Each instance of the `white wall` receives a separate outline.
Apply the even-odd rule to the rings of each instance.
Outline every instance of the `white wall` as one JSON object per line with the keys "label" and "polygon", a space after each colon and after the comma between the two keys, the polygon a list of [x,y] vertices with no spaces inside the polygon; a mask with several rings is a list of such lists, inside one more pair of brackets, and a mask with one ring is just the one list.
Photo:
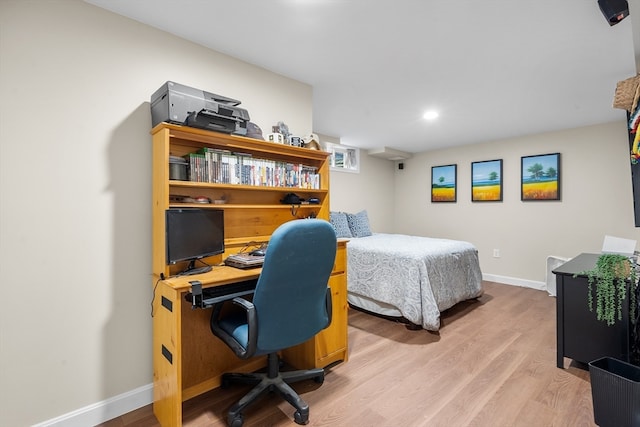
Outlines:
{"label": "white wall", "polygon": [[[634,219],[629,150],[623,111],[620,111],[622,121],[560,132],[555,132],[423,153],[405,161],[405,169],[396,173],[395,195],[396,199],[395,222],[397,232],[465,240],[478,246],[483,274],[494,276],[508,283],[514,278],[526,281],[545,282],[546,256],[553,255],[569,258],[584,252],[600,252],[604,234],[640,240],[640,229],[634,227]],[[520,201],[520,168],[521,156],[551,153],[561,152],[561,201],[525,202]],[[503,202],[471,202],[471,161],[503,159]],[[457,164],[458,203],[430,203],[431,166]],[[493,259],[493,249],[499,249],[502,257]]]}
{"label": "white wall", "polygon": [[361,150],[360,159],[360,173],[355,173],[336,171],[331,172],[330,204],[332,210],[355,213],[366,209],[373,232],[388,233],[393,232],[394,224],[394,217],[393,194],[395,186],[394,169],[394,162],[367,156],[365,152]]}
{"label": "white wall", "polygon": [[312,132],[311,87],[241,62],[77,0],[19,1],[0,1],[0,274],[5,302],[0,314],[0,426],[24,426],[44,421],[152,383],[151,324],[151,150],[149,98],[167,79],[241,100],[263,132],[282,119],[294,133],[304,135]]}
{"label": "white wall", "polygon": [[[372,231],[382,233],[393,233],[394,208],[393,204],[395,185],[394,169],[395,163],[390,161],[373,157],[367,155],[365,150],[360,150],[360,168],[358,173],[347,171],[332,170],[330,177],[330,200],[331,210],[354,213],[367,209],[368,216]],[[317,134],[322,143],[341,144],[340,138],[321,134]]]}

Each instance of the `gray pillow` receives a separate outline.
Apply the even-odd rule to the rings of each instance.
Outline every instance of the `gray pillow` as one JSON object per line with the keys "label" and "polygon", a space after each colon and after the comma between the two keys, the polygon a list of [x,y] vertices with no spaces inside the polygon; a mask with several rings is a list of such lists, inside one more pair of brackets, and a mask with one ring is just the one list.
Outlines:
{"label": "gray pillow", "polygon": [[347,214],[342,212],[330,212],[330,222],[334,229],[336,233],[336,238],[353,238],[347,219]]}
{"label": "gray pillow", "polygon": [[362,237],[371,236],[372,234],[369,223],[367,212],[366,209],[355,214],[347,214],[347,221],[353,237]]}

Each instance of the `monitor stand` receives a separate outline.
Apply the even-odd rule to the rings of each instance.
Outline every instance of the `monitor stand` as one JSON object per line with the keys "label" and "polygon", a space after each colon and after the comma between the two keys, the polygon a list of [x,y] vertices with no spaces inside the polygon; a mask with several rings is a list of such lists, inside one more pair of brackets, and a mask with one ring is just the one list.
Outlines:
{"label": "monitor stand", "polygon": [[195,259],[190,261],[186,269],[179,273],[178,275],[191,275],[200,274],[208,272],[212,270],[212,267],[208,265],[201,267],[196,268],[195,265],[196,260]]}

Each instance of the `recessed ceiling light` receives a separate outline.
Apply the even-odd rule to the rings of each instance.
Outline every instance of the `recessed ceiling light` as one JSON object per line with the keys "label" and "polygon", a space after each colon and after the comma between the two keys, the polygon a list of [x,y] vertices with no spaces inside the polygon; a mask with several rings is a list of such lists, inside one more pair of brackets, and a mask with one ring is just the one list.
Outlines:
{"label": "recessed ceiling light", "polygon": [[434,110],[429,110],[431,111],[426,111],[423,116],[424,119],[428,120],[432,120],[436,119],[439,115],[439,113],[438,112]]}

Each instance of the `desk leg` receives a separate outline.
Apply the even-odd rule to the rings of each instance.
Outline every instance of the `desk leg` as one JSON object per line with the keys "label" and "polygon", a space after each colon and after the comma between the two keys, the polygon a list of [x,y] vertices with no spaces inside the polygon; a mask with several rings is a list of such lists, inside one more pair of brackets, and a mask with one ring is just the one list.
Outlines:
{"label": "desk leg", "polygon": [[162,427],[182,427],[182,378],[180,370],[181,362],[181,342],[180,323],[181,313],[180,294],[160,281],[156,289],[153,310],[153,361],[154,383],[154,398],[153,407],[154,413]]}

